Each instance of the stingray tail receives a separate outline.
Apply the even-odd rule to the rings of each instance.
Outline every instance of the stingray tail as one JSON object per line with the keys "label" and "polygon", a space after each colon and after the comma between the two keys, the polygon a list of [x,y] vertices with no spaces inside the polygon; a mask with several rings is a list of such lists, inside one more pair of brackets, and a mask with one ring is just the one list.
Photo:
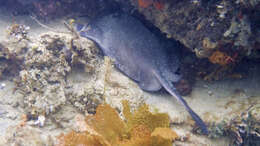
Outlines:
{"label": "stingray tail", "polygon": [[192,117],[196,123],[201,129],[203,133],[204,134],[208,135],[208,131],[207,127],[200,117],[191,109],[187,103],[178,92],[174,86],[173,85],[173,84],[166,80],[160,72],[155,72],[155,74],[157,78],[161,83],[164,88],[173,96],[183,105]]}

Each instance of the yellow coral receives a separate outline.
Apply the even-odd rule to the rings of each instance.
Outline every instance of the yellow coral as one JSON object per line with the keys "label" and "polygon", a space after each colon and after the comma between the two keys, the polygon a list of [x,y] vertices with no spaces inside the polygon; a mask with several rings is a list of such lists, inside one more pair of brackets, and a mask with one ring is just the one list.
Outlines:
{"label": "yellow coral", "polygon": [[170,123],[170,120],[168,114],[164,113],[158,113],[154,114],[149,111],[149,106],[145,104],[141,105],[137,110],[132,113],[130,112],[130,108],[128,103],[127,101],[123,101],[123,105],[124,109],[123,112],[125,117],[127,121],[127,126],[130,130],[131,129],[137,125],[145,125],[152,131],[157,127],[168,127]]}
{"label": "yellow coral", "polygon": [[110,146],[110,144],[105,141],[103,137],[96,135],[92,135],[87,132],[88,131],[78,133],[74,131],[72,131],[65,135],[63,133],[60,137],[59,135],[59,141],[58,146]]}
{"label": "yellow coral", "polygon": [[159,127],[155,129],[151,134],[151,136],[158,136],[163,138],[169,140],[173,141],[174,140],[177,138],[178,138],[178,137],[177,133],[173,131],[169,128],[163,128]]}
{"label": "yellow coral", "polygon": [[104,104],[106,105],[100,105],[97,107],[96,114],[92,116],[87,116],[86,118],[86,122],[89,126],[94,128],[95,131],[101,135],[106,139],[113,145],[123,138],[125,136],[127,136],[126,125],[120,118],[116,110],[109,106],[110,105]]}
{"label": "yellow coral", "polygon": [[130,139],[126,139],[119,143],[121,144],[118,145],[123,146],[150,146],[151,142],[151,132],[147,126],[143,125],[139,125],[137,126],[132,129],[130,133],[132,133],[129,135],[131,135]]}
{"label": "yellow coral", "polygon": [[66,135],[61,135],[59,140],[62,141],[61,146],[124,146],[171,146],[173,140],[177,139],[177,134],[170,129],[169,126],[170,121],[168,115],[159,113],[156,114],[150,113],[148,105],[143,105],[139,107],[136,111],[132,112],[130,111],[130,107],[127,101],[123,101],[123,106],[124,108],[123,112],[127,122],[122,121],[119,116],[116,110],[108,105],[98,105],[97,111],[95,115],[89,116],[86,117],[86,124],[90,127],[94,129],[96,134],[90,134],[88,131],[79,133],[73,131]]}

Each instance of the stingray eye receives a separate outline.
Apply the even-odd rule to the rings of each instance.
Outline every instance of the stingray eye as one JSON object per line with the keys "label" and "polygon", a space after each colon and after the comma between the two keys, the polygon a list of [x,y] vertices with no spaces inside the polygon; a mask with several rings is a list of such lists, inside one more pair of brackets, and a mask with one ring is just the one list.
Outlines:
{"label": "stingray eye", "polygon": [[181,73],[180,67],[179,66],[175,72],[176,75],[180,75]]}

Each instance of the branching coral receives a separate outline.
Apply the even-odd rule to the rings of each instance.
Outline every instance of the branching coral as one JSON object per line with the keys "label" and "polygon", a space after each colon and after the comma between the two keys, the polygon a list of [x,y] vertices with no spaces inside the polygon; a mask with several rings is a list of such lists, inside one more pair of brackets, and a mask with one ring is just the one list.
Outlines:
{"label": "branching coral", "polygon": [[86,124],[90,127],[89,131],[95,131],[94,133],[85,131],[80,133],[73,131],[65,135],[61,135],[59,138],[59,145],[68,146],[87,145],[96,146],[100,145],[111,146],[109,145],[116,146],[171,146],[173,141],[178,137],[176,133],[169,128],[169,118],[167,114],[163,114],[159,113],[154,114],[149,111],[149,106],[145,105],[140,106],[136,111],[130,113],[130,107],[127,101],[123,102],[124,109],[123,113],[125,114],[126,122],[121,119],[118,114],[117,111],[108,105],[98,105],[97,111],[95,115],[87,116],[86,119]]}

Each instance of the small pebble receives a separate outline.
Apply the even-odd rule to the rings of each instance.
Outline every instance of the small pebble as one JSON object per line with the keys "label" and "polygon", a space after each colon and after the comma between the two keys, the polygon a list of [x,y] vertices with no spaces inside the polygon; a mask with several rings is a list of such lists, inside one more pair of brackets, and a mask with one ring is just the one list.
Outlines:
{"label": "small pebble", "polygon": [[5,83],[1,83],[0,85],[0,89],[4,89],[6,86],[6,84]]}
{"label": "small pebble", "polygon": [[212,91],[208,91],[208,95],[211,96],[213,95],[213,92]]}
{"label": "small pebble", "polygon": [[41,115],[39,115],[38,118],[37,122],[36,120],[34,124],[36,125],[40,125],[38,126],[43,127],[45,123],[45,118],[46,120],[45,116]]}

